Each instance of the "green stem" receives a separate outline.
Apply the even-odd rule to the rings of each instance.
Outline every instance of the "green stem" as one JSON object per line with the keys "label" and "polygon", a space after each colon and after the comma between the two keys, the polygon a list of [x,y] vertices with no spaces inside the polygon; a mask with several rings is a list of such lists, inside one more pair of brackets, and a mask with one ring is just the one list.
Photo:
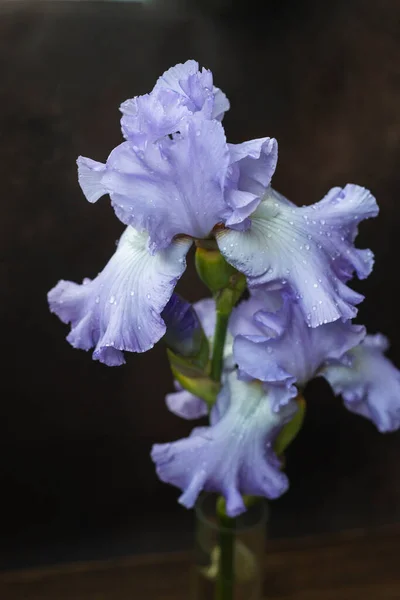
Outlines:
{"label": "green stem", "polygon": [[213,350],[211,362],[211,368],[210,377],[215,381],[220,382],[223,366],[223,358],[226,335],[230,313],[227,314],[220,312],[217,307],[216,324],[213,342]]}
{"label": "green stem", "polygon": [[224,498],[219,497],[217,501],[217,513],[219,529],[219,541],[220,557],[218,573],[215,592],[215,600],[233,600],[234,594],[234,581],[235,577],[234,566],[235,538],[235,534],[236,520],[226,515]]}
{"label": "green stem", "polygon": [[[234,568],[235,536],[236,520],[229,517],[226,513],[226,505],[225,500],[221,495],[217,500],[216,509],[219,535],[218,544],[220,553],[215,592],[215,600],[233,600],[234,594],[234,581],[235,577]],[[225,289],[220,293],[216,299],[216,323],[213,341],[213,350],[212,354],[210,376],[215,382],[220,383],[223,367],[224,350],[229,318],[234,304],[234,295],[231,290]]]}

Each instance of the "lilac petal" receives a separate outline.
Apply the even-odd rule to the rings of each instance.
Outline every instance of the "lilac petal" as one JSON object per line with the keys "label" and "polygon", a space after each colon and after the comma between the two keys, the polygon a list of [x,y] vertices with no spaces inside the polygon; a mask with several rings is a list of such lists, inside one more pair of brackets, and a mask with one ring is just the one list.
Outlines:
{"label": "lilac petal", "polygon": [[167,328],[164,340],[167,346],[174,352],[186,357],[197,356],[200,351],[204,337],[200,321],[194,307],[187,301],[174,292],[161,314]]}
{"label": "lilac petal", "polygon": [[[262,385],[256,382],[249,384],[238,380],[234,372],[228,378],[217,400],[217,404],[222,402],[227,410],[213,426],[195,429],[189,438],[170,443],[152,446],[152,458],[157,467],[157,473],[161,480],[174,485],[183,491],[179,502],[188,508],[193,506],[201,490],[221,493],[226,497],[227,512],[232,518],[245,511],[242,494],[247,494],[277,498],[287,490],[288,482],[286,475],[281,472],[279,463],[272,449],[273,442],[279,430],[293,415],[297,408],[295,402],[287,403],[288,392],[280,388],[271,388],[266,392]],[[271,407],[273,403],[283,404],[283,408],[277,414]]]}
{"label": "lilac petal", "polygon": [[225,93],[221,89],[214,86],[213,88],[214,98],[214,102],[212,114],[212,118],[222,121],[223,118],[226,111],[228,111],[230,107],[230,103]]}
{"label": "lilac petal", "polygon": [[229,144],[230,156],[232,171],[230,178],[231,185],[227,187],[226,195],[227,203],[232,207],[233,212],[226,221],[226,225],[230,227],[240,224],[255,211],[271,181],[277,162],[277,141],[272,138],[261,138],[238,144]]}
{"label": "lilac petal", "polygon": [[199,301],[194,304],[194,308],[197,314],[204,331],[207,338],[213,338],[216,322],[216,304],[214,298],[206,298]]}
{"label": "lilac petal", "polygon": [[248,300],[243,300],[237,307],[233,309],[229,324],[229,329],[234,338],[238,335],[250,335],[266,337],[274,337],[282,334],[287,326],[286,312],[281,310],[283,303],[283,297],[281,291],[269,291],[255,294]]}
{"label": "lilac petal", "polygon": [[382,433],[396,430],[400,428],[400,372],[384,354],[388,347],[388,340],[381,334],[367,336],[363,342],[348,353],[349,364],[333,364],[326,367],[321,374],[330,384],[337,395],[341,394],[345,405],[350,411],[370,419]]}
{"label": "lilac petal", "polygon": [[167,135],[178,132],[180,122],[185,116],[189,116],[189,110],[182,100],[182,97],[175,92],[164,89],[160,89],[155,93],[148,94],[130,99],[121,104],[120,109],[123,114],[121,121],[121,126],[124,137],[133,143],[141,146],[147,142],[153,142]]}
{"label": "lilac petal", "polygon": [[102,181],[103,176],[106,170],[106,165],[88,158],[79,156],[77,160],[78,170],[78,180],[83,192],[90,203],[94,203],[102,196],[107,193],[107,189],[103,186]]}
{"label": "lilac petal", "polygon": [[207,118],[222,120],[225,111],[229,109],[229,102],[225,95],[220,89],[213,86],[213,77],[211,71],[205,69],[199,70],[199,64],[193,60],[189,60],[184,63],[176,65],[167,70],[158,80],[154,88],[153,92],[157,92],[161,89],[171,90],[184,98],[188,109],[192,112],[202,111]]}
{"label": "lilac petal", "polygon": [[[302,386],[317,375],[320,368],[330,360],[338,360],[349,350],[358,344],[365,337],[365,327],[340,320],[313,328],[308,327],[304,320],[300,306],[284,293],[282,307],[276,312],[263,311],[260,307],[261,298],[251,298],[237,306],[235,319],[237,323],[234,347],[234,358],[241,371],[251,377],[270,383],[279,382],[291,377],[287,382]],[[277,326],[270,336],[265,326],[280,322],[281,329]],[[266,292],[265,296],[268,303],[271,293]],[[240,320],[240,313],[244,314]]]}
{"label": "lilac petal", "polygon": [[207,121],[196,115],[181,124],[180,133],[172,139],[164,138],[155,144],[148,144],[144,150],[125,142],[113,150],[107,162],[107,170],[102,179],[101,183],[109,193],[117,216],[126,224],[149,231],[151,251],[167,247],[175,235],[184,234],[199,238],[207,237],[216,223],[224,219],[228,209],[224,199],[223,190],[229,159],[229,154],[222,125],[217,121]]}
{"label": "lilac petal", "polygon": [[138,232],[129,226],[120,239],[117,250],[101,273],[93,280],[86,279],[82,285],[67,281],[60,281],[48,294],[50,309],[65,323],[71,323],[71,331],[67,338],[73,347],[88,350],[94,346],[93,358],[110,366],[119,365],[125,363],[122,351],[141,352],[147,351],[164,335],[166,328],[164,321],[160,316],[172,293],[177,281],[185,270],[186,264],[185,257],[192,243],[186,239],[175,240],[168,249],[151,256],[146,249],[148,238],[147,234]]}
{"label": "lilac petal", "polygon": [[317,204],[300,208],[293,205],[270,188],[263,200],[251,218],[251,229],[245,231],[221,230],[217,235],[218,244],[227,261],[247,276],[249,286],[282,286],[289,285],[296,297],[309,326],[313,327],[342,318],[347,319],[354,317],[357,311],[354,305],[364,298],[346,286],[345,282],[355,271],[360,278],[366,277],[373,267],[372,252],[356,250],[353,243],[358,223],[365,218],[376,216],[378,209],[374,197],[364,188],[349,184],[343,190],[336,188]]}
{"label": "lilac petal", "polygon": [[204,416],[207,416],[208,412],[207,406],[204,400],[195,396],[186,390],[180,389],[180,385],[176,383],[178,391],[166,395],[166,403],[169,410],[174,414],[184,419],[189,420],[198,419]]}

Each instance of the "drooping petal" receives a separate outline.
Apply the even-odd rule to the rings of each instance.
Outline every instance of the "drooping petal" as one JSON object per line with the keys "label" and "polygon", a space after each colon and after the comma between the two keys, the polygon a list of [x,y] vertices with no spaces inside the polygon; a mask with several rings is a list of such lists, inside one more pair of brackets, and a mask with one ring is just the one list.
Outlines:
{"label": "drooping petal", "polygon": [[208,409],[205,401],[200,398],[181,388],[181,386],[175,381],[176,392],[168,394],[167,395],[165,400],[168,408],[172,413],[184,419],[189,420],[198,419],[208,414]]}
{"label": "drooping petal", "polygon": [[246,231],[220,230],[217,235],[218,244],[226,260],[246,275],[250,286],[290,286],[298,300],[304,316],[312,328],[341,318],[348,319],[354,317],[357,311],[355,305],[364,298],[350,289],[345,283],[355,271],[360,278],[366,277],[372,269],[373,260],[371,251],[357,250],[353,244],[359,221],[377,215],[378,209],[374,197],[364,188],[349,184],[342,189],[335,188],[320,202],[312,206],[296,207],[270,188],[251,218],[251,228]]}
{"label": "drooping petal", "polygon": [[[291,418],[296,410],[295,402],[287,402],[288,391],[283,388],[271,388],[265,391],[259,382],[246,383],[237,379],[236,373],[231,373],[228,378],[217,400],[216,411],[220,402],[224,407],[223,415],[211,426],[195,429],[189,438],[167,444],[155,445],[152,450],[152,458],[156,465],[158,474],[161,480],[173,484],[183,492],[178,502],[191,509],[202,490],[218,492],[225,496],[227,504],[227,513],[233,517],[246,510],[241,494],[248,494],[276,498],[283,494],[288,486],[287,477],[281,472],[279,462],[272,449],[272,444],[281,427]],[[273,402],[284,405],[280,412],[274,412],[271,407]]]}
{"label": "drooping petal", "polygon": [[361,344],[351,350],[348,354],[349,364],[333,364],[326,367],[321,374],[330,384],[337,395],[342,395],[345,405],[350,411],[370,419],[376,426],[381,433],[394,431],[400,428],[400,372],[384,354],[388,347],[388,340],[381,334],[367,336]]}
{"label": "drooping petal", "polygon": [[147,250],[148,235],[128,227],[120,239],[117,250],[101,273],[93,280],[86,279],[82,285],[67,281],[60,281],[48,294],[50,309],[65,323],[71,323],[71,331],[67,338],[73,347],[88,350],[94,346],[93,358],[110,366],[124,364],[123,351],[142,352],[149,350],[165,333],[166,327],[161,314],[186,266],[185,257],[192,243],[187,239],[182,238],[173,242],[169,248],[152,256]]}
{"label": "drooping petal", "polygon": [[338,360],[349,350],[360,343],[365,335],[365,327],[340,320],[313,328],[308,327],[303,317],[299,303],[295,301],[286,293],[282,293],[282,304],[279,310],[271,312],[262,308],[264,295],[266,304],[271,304],[270,297],[276,297],[277,292],[264,292],[264,294],[243,302],[237,307],[233,316],[235,329],[234,358],[241,371],[251,377],[270,383],[284,381],[302,386],[317,375],[320,368],[329,361]]}
{"label": "drooping petal", "polygon": [[181,124],[180,134],[171,139],[167,137],[153,144],[148,144],[143,150],[129,142],[125,142],[113,150],[107,162],[107,168],[101,179],[100,184],[110,195],[113,206],[119,219],[123,222],[140,230],[144,229],[149,233],[151,252],[167,247],[175,235],[184,234],[199,238],[207,237],[216,223],[224,219],[228,211],[223,192],[229,160],[229,154],[222,125],[217,121],[207,121],[196,115]]}
{"label": "drooping petal", "polygon": [[161,89],[171,90],[183,97],[188,108],[192,112],[202,111],[207,118],[222,120],[225,111],[229,110],[229,102],[226,96],[220,89],[213,86],[213,77],[211,71],[204,68],[200,71],[198,62],[193,60],[189,60],[184,63],[176,65],[167,70],[158,80],[154,88],[153,93]]}

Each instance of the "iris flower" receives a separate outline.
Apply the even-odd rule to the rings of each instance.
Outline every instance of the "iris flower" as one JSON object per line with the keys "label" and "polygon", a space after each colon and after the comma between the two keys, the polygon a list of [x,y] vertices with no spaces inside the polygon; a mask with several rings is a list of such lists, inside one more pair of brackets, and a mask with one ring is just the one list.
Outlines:
{"label": "iris flower", "polygon": [[351,185],[331,190],[323,200],[313,206],[297,207],[271,188],[270,184],[277,162],[277,141],[267,137],[236,144],[227,143],[221,119],[230,105],[226,97],[214,84],[211,72],[191,60],[172,68],[162,75],[151,92],[122,103],[121,126],[126,140],[114,149],[104,164],[85,157],[78,158],[79,183],[88,201],[94,203],[103,195],[109,195],[115,214],[127,227],[113,256],[100,274],[92,280],[87,279],[81,284],[61,280],[49,294],[50,309],[72,327],[67,339],[74,347],[84,349],[94,348],[93,358],[112,366],[124,363],[123,351],[142,352],[149,350],[167,332],[162,313],[186,267],[186,254],[194,240],[214,239],[227,261],[246,275],[250,287],[274,288],[288,286],[309,326],[313,327],[342,318],[348,319],[356,314],[355,306],[363,297],[349,288],[346,284],[355,271],[361,279],[369,274],[373,264],[372,252],[354,248],[358,222],[377,214],[377,205],[372,195],[362,187]]}
{"label": "iris flower", "polygon": [[[50,309],[71,327],[67,340],[76,348],[93,351],[93,358],[113,367],[125,363],[124,352],[145,352],[164,336],[175,378],[176,392],[167,395],[166,403],[171,412],[188,420],[210,415],[209,426],[196,427],[188,438],[154,446],[151,453],[160,479],[181,489],[180,503],[191,508],[202,490],[217,492],[225,497],[227,514],[233,517],[245,511],[244,494],[276,498],[287,490],[289,482],[282,469],[280,436],[294,425],[301,427],[298,410],[306,384],[315,377],[324,376],[349,410],[370,419],[382,433],[400,428],[400,373],[384,355],[388,342],[383,335],[368,336],[364,327],[351,322],[363,297],[348,285],[353,276],[367,278],[373,267],[372,251],[354,246],[360,222],[379,213],[375,198],[367,189],[353,184],[332,188],[319,203],[298,207],[270,186],[277,162],[277,141],[269,136],[235,144],[227,142],[222,121],[230,103],[224,93],[214,85],[212,73],[191,59],[164,72],[150,93],[127,100],[121,105],[123,142],[111,152],[105,163],[79,156],[78,177],[83,193],[91,204],[108,195],[116,216],[126,227],[109,262],[94,279],[85,278],[81,284],[62,280],[48,293]],[[186,255],[194,242],[198,248],[198,272],[215,296],[191,305],[173,291],[186,268]],[[250,296],[237,305],[245,277]]]}

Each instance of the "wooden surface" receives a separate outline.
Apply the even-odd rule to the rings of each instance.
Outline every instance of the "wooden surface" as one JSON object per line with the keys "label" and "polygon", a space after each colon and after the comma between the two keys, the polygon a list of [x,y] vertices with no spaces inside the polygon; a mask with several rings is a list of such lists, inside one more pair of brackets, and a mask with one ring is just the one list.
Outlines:
{"label": "wooden surface", "polygon": [[[307,538],[276,542],[270,542],[265,564],[265,598],[287,600],[398,600],[400,596],[400,528],[389,528],[373,532],[355,531],[327,537]],[[188,600],[190,587],[190,557],[186,554],[173,554],[138,556],[99,562],[74,564],[53,568],[11,572],[0,575],[0,599],[5,600]]]}

